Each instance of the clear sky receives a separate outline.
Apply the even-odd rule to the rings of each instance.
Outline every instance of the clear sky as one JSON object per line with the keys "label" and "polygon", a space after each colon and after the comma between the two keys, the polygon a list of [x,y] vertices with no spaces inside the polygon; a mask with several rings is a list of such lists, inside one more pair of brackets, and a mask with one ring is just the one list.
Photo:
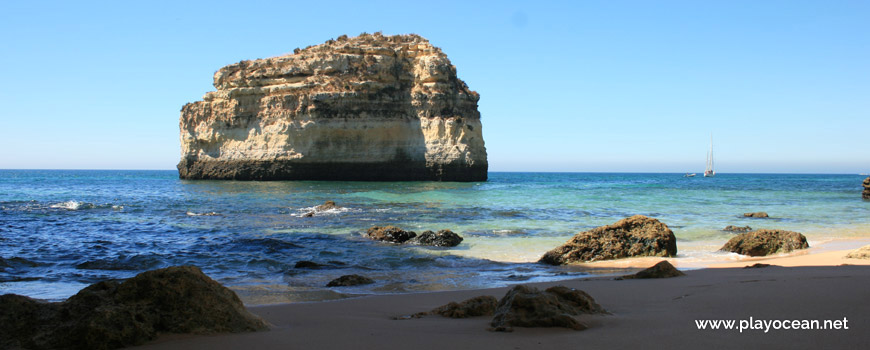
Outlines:
{"label": "clear sky", "polygon": [[870,1],[491,1],[405,1],[168,1],[0,1],[0,168],[115,169],[174,169],[180,155],[178,123],[180,107],[212,90],[212,74],[222,66],[243,60],[275,56],[346,34],[381,31],[385,34],[418,33],[443,49],[457,68],[459,77],[482,96],[479,103],[491,171],[570,171],[703,172],[711,132],[714,136],[717,172],[799,172],[844,173],[870,172]]}

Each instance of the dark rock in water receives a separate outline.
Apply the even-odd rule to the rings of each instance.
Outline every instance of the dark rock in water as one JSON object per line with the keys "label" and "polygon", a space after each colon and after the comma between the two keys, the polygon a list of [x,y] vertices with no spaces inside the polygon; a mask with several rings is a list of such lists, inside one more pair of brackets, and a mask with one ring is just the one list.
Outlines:
{"label": "dark rock in water", "polygon": [[24,258],[18,257],[14,257],[7,259],[0,257],[0,267],[13,267],[11,268],[20,267],[37,267],[43,265],[39,263]]}
{"label": "dark rock in water", "polygon": [[856,259],[870,259],[870,245],[868,245],[857,249],[849,253],[845,256],[845,258]]}
{"label": "dark rock in water", "polygon": [[48,303],[17,295],[7,294],[0,297],[0,348],[19,348],[46,349],[66,348],[85,349],[111,349],[141,344],[156,338],[159,333],[193,333],[202,334],[255,331],[269,329],[265,321],[249,313],[235,293],[219,284],[202,273],[198,268],[190,266],[180,266],[144,272],[122,283],[115,281],[100,282],[87,287],[64,302]]}
{"label": "dark rock in water", "polygon": [[429,246],[448,247],[453,247],[459,245],[463,240],[463,238],[450,230],[441,230],[436,233],[428,230],[410,240],[410,243]]}
{"label": "dark rock in water", "polygon": [[744,227],[729,225],[723,229],[723,231],[732,232],[748,232],[752,230],[753,229],[749,226],[742,226]]}
{"label": "dark rock in water", "polygon": [[764,256],[779,253],[785,253],[800,249],[805,249],[809,247],[805,236],[799,233],[785,230],[771,230],[763,229],[737,235],[727,242],[720,250],[751,256]]}
{"label": "dark rock in water", "polygon": [[557,265],[588,261],[615,259],[640,256],[649,256],[672,257],[677,254],[676,238],[671,230],[663,223],[655,219],[640,215],[636,215],[607,226],[602,226],[576,235],[565,244],[546,253],[540,261],[548,264]]}
{"label": "dark rock in water", "polygon": [[159,256],[145,255],[135,255],[130,257],[122,257],[115,259],[103,259],[91,260],[80,263],[75,266],[76,269],[105,270],[125,270],[138,271],[150,269],[158,267],[162,264],[162,260]]}
{"label": "dark rock in water", "polygon": [[310,261],[298,261],[294,266],[294,268],[313,269],[324,267],[326,265],[324,265]]}
{"label": "dark rock in water", "polygon": [[769,218],[769,215],[765,212],[755,212],[751,213],[744,213],[743,215],[744,217],[757,218]]}
{"label": "dark rock in water", "polygon": [[353,274],[355,275],[345,275],[331,281],[327,285],[327,287],[336,287],[351,286],[371,284],[375,282],[375,281],[367,277]]}
{"label": "dark rock in water", "polygon": [[330,200],[331,201],[327,201],[323,204],[315,207],[315,211],[324,211],[334,209],[339,209],[343,208],[335,204],[335,202]]}
{"label": "dark rock in water", "polygon": [[315,213],[314,211],[309,211],[311,212],[308,212],[302,215],[302,217],[312,217],[316,214]]}
{"label": "dark rock in water", "polygon": [[415,237],[416,233],[412,231],[408,231],[392,226],[385,226],[383,227],[375,226],[367,229],[367,237],[374,240],[384,241],[396,243],[403,243]]}
{"label": "dark rock in water", "polygon": [[756,263],[756,264],[745,266],[744,269],[753,268],[764,268],[772,266],[773,265],[761,263]]}
{"label": "dark rock in water", "polygon": [[870,177],[869,177],[864,180],[862,184],[863,188],[862,194],[862,198],[866,200],[870,200]]}
{"label": "dark rock in water", "polygon": [[577,330],[582,330],[589,327],[572,317],[583,314],[608,314],[593,298],[583,291],[575,290],[562,286],[551,287],[542,292],[534,288],[523,285],[519,285],[510,290],[500,301],[491,322],[492,330],[497,331],[512,331],[512,327],[562,327]]}
{"label": "dark rock in water", "polygon": [[458,303],[452,302],[427,312],[419,313],[412,316],[415,317],[421,317],[427,315],[440,315],[444,317],[455,318],[464,318],[482,316],[488,316],[493,315],[498,304],[498,300],[494,297],[490,296],[478,296]]}
{"label": "dark rock in water", "polygon": [[627,275],[620,278],[625,279],[640,279],[663,278],[667,278],[685,276],[685,274],[677,269],[667,261],[661,261],[653,266],[632,275]]}

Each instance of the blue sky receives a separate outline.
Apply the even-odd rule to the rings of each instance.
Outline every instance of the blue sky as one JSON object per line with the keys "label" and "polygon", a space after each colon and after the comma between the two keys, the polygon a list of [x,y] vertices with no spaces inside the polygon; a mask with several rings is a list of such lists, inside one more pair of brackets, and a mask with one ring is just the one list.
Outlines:
{"label": "blue sky", "polygon": [[173,169],[179,158],[178,119],[181,106],[212,90],[212,74],[222,66],[243,60],[276,56],[344,34],[381,31],[387,34],[418,33],[443,49],[469,86],[481,94],[480,106],[491,171],[569,171],[702,172],[711,132],[714,138],[718,172],[795,172],[850,173],[870,171],[867,126],[870,118],[870,1],[654,1],[488,2],[319,2],[203,1],[91,2],[3,1],[0,10],[0,168]]}

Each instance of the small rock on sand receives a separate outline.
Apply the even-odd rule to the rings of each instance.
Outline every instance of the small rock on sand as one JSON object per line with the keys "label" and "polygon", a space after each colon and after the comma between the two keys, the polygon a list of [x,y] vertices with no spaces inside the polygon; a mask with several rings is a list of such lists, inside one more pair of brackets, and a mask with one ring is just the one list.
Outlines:
{"label": "small rock on sand", "polygon": [[376,282],[370,278],[364,276],[353,274],[355,275],[345,275],[331,281],[327,285],[327,287],[336,287],[353,286],[371,284]]}
{"label": "small rock on sand", "polygon": [[845,258],[854,259],[870,259],[870,245],[867,245],[853,251],[849,253],[845,256]]}
{"label": "small rock on sand", "polygon": [[623,279],[640,279],[663,278],[668,278],[672,277],[685,276],[685,274],[677,269],[667,261],[664,260],[651,267],[632,275],[627,275],[620,278]]}

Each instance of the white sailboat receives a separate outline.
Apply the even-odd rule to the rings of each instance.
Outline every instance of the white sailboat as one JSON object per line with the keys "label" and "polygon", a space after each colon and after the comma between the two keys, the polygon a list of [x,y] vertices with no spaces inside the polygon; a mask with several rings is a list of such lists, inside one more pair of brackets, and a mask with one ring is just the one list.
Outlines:
{"label": "white sailboat", "polygon": [[710,148],[708,152],[706,168],[704,172],[704,177],[711,177],[715,176],[715,172],[713,169],[713,148],[712,133],[711,135],[710,144]]}

